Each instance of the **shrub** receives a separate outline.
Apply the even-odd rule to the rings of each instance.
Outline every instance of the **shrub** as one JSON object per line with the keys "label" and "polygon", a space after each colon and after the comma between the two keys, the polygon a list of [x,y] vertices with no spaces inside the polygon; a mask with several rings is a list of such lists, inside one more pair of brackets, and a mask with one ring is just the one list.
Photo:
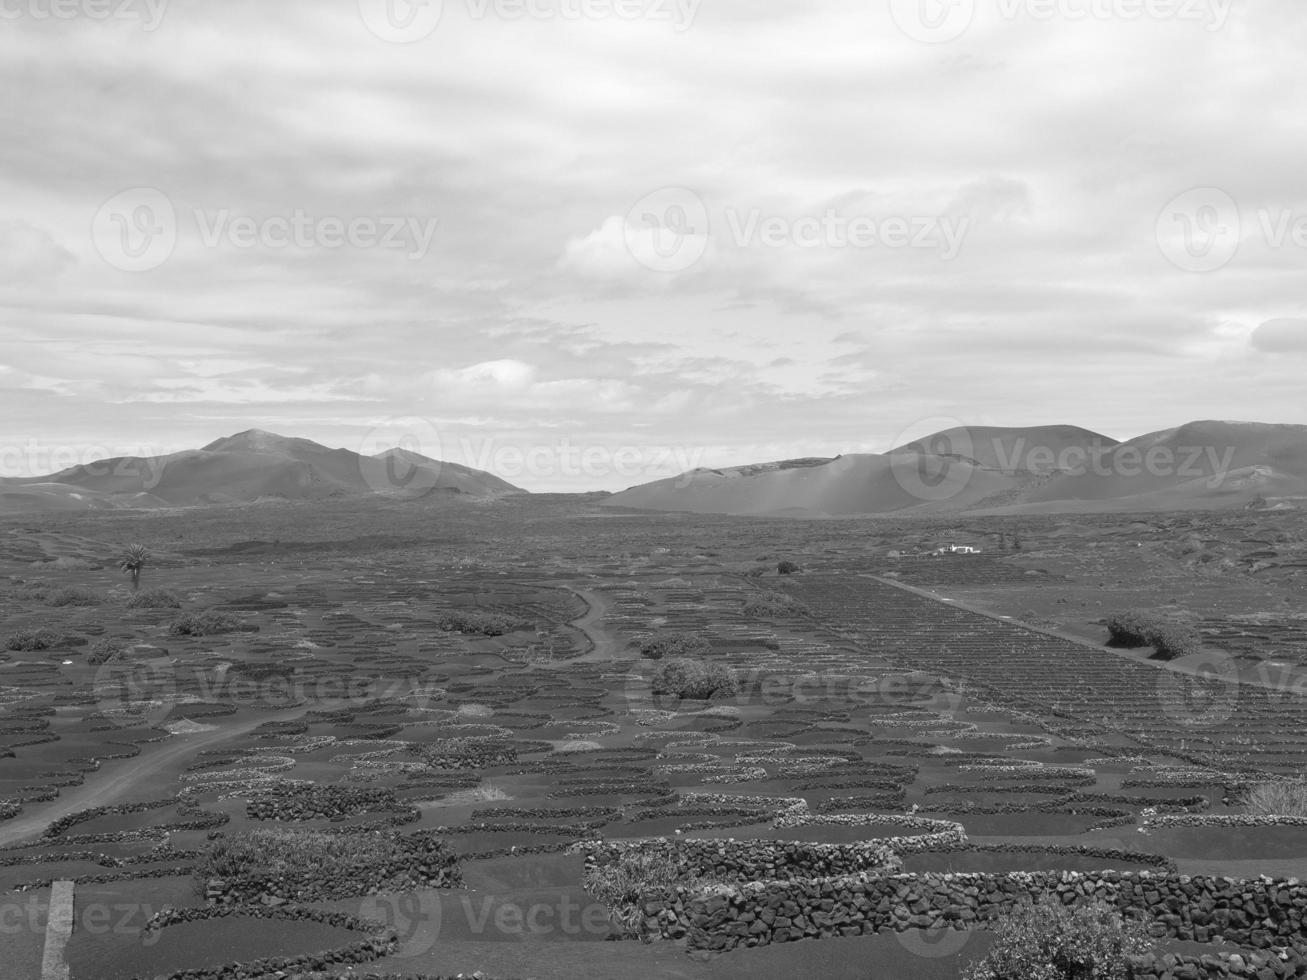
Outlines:
{"label": "shrub", "polygon": [[733,674],[727,667],[719,664],[707,664],[686,659],[672,659],[660,665],[653,677],[652,690],[655,695],[672,695],[683,699],[708,700],[719,697],[729,697],[738,693],[738,686]]}
{"label": "shrub", "polygon": [[809,606],[801,600],[786,593],[773,591],[761,593],[746,600],[742,611],[747,615],[758,618],[803,617],[811,616],[812,612]]}
{"label": "shrub", "polygon": [[227,633],[240,630],[242,626],[236,619],[213,610],[206,610],[196,613],[188,613],[172,623],[169,628],[169,632],[176,635],[199,636]]}
{"label": "shrub", "polygon": [[1149,642],[1154,648],[1154,658],[1162,660],[1171,660],[1202,652],[1202,642],[1200,634],[1191,627],[1180,624],[1163,624],[1150,631]]}
{"label": "shrub", "polygon": [[91,665],[98,665],[119,661],[127,647],[123,642],[112,638],[104,638],[97,641],[91,648],[87,656],[87,663]]}
{"label": "shrub", "polygon": [[227,887],[226,895],[236,901],[252,901],[267,892],[286,898],[302,895],[307,900],[342,898],[389,890],[406,891],[435,881],[438,887],[453,887],[462,882],[455,857],[450,854],[444,842],[428,831],[404,836],[373,833],[337,834],[311,831],[258,829],[215,839],[200,855],[195,866],[195,884],[200,895],[205,894],[209,880],[221,879]]}
{"label": "shrub", "polygon": [[497,636],[528,628],[531,624],[522,618],[500,613],[457,610],[451,610],[441,615],[436,621],[439,628],[446,631],[453,631],[470,635]]}
{"label": "shrub", "polygon": [[587,867],[582,877],[582,887],[592,896],[607,907],[611,920],[624,935],[641,936],[644,916],[643,895],[652,890],[677,888],[705,889],[723,884],[720,880],[704,876],[684,865],[669,862],[666,855],[637,850],[625,851],[616,861]]}
{"label": "shrub", "polygon": [[639,647],[642,656],[649,659],[658,660],[668,657],[691,657],[706,654],[710,647],[708,641],[698,634],[679,631],[669,631],[656,634],[644,640]]}
{"label": "shrub", "polygon": [[1107,621],[1109,633],[1109,642],[1110,646],[1133,649],[1150,645],[1148,638],[1148,631],[1156,621],[1146,614],[1130,611],[1111,616]]}
{"label": "shrub", "polygon": [[1192,627],[1143,612],[1131,611],[1111,616],[1107,621],[1110,646],[1132,649],[1149,646],[1154,647],[1154,657],[1163,660],[1170,660],[1200,652],[1202,648],[1201,635]]}
{"label": "shrub", "polygon": [[100,605],[102,599],[98,595],[84,590],[70,587],[55,589],[47,593],[44,598],[45,605],[58,607],[71,606],[88,607]]}
{"label": "shrub", "polygon": [[143,608],[147,609],[170,608],[181,608],[180,598],[174,593],[168,590],[158,589],[153,589],[135,593],[130,597],[126,605],[130,609]]}
{"label": "shrub", "polygon": [[98,568],[103,566],[93,566],[88,560],[67,556],[62,556],[50,562],[48,567],[60,570],[89,570],[94,567]]}
{"label": "shrub", "polygon": [[1148,955],[1153,945],[1145,926],[1141,921],[1124,919],[1111,907],[1102,903],[1072,908],[1053,897],[1019,906],[994,929],[994,942],[987,955],[978,963],[972,963],[963,974],[964,980],[1126,980],[1131,974],[1127,957]]}
{"label": "shrub", "polygon": [[1257,815],[1294,816],[1307,816],[1307,777],[1292,778],[1258,783],[1247,788],[1243,794],[1242,802],[1249,812]]}
{"label": "shrub", "polygon": [[778,574],[783,575],[795,574],[801,571],[801,567],[797,564],[788,560],[783,560],[777,563],[777,570]]}
{"label": "shrub", "polygon": [[46,650],[62,645],[68,640],[67,636],[49,628],[22,629],[9,638],[6,644],[7,649],[14,651],[30,652]]}

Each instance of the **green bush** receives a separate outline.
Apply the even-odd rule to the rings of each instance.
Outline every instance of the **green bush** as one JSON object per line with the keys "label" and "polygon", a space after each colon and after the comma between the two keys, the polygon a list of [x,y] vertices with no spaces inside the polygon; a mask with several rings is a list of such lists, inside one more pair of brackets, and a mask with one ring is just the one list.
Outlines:
{"label": "green bush", "polygon": [[994,942],[986,956],[977,963],[973,962],[963,974],[963,980],[1126,980],[1132,975],[1127,957],[1147,955],[1154,948],[1145,925],[1141,921],[1124,919],[1111,907],[1102,903],[1077,907],[1065,906],[1053,896],[1040,901],[1019,906],[994,929]]}
{"label": "green bush", "polygon": [[189,613],[184,615],[170,625],[169,632],[176,635],[202,636],[234,632],[242,628],[240,622],[232,617],[213,610],[206,610],[196,613]]}
{"label": "green bush", "polygon": [[801,600],[786,593],[770,591],[746,599],[742,611],[746,615],[758,618],[806,617],[813,615],[810,607]]}
{"label": "green bush", "polygon": [[651,692],[656,695],[668,695],[690,700],[708,700],[733,696],[738,692],[738,685],[732,672],[725,665],[699,662],[686,659],[671,659],[663,662],[654,673]]}
{"label": "green bush", "polygon": [[680,631],[670,631],[656,634],[644,640],[640,645],[640,653],[647,659],[660,660],[666,657],[689,657],[700,656],[708,652],[710,645],[706,639],[698,634]]}
{"label": "green bush", "polygon": [[154,589],[135,593],[127,601],[127,608],[132,609],[143,608],[147,609],[168,608],[181,608],[180,598],[174,593],[168,590],[160,589]]}
{"label": "green bush", "polygon": [[13,651],[32,652],[45,650],[57,647],[66,643],[69,637],[49,628],[22,629],[8,638],[6,645],[7,649]]}
{"label": "green bush", "polygon": [[501,613],[459,610],[451,610],[441,615],[436,621],[439,628],[446,631],[453,631],[469,635],[498,636],[529,628],[532,624],[525,619]]}
{"label": "green bush", "polygon": [[781,575],[788,575],[797,573],[801,571],[801,567],[793,561],[783,560],[777,564],[777,572]]}

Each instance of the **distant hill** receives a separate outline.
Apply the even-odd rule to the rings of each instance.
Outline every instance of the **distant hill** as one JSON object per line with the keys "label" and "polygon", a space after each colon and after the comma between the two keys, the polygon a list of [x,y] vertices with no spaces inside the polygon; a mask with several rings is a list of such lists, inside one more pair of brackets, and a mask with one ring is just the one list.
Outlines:
{"label": "distant hill", "polygon": [[81,465],[44,477],[0,480],[0,514],[39,510],[79,510],[131,507],[196,506],[269,500],[306,500],[362,494],[409,497],[435,492],[463,494],[481,498],[526,492],[491,474],[395,448],[368,457],[345,449],[332,449],[306,439],[289,437],[254,429],[215,441],[200,449],[153,457],[119,457]]}
{"label": "distant hill", "polygon": [[1078,458],[1083,455],[1096,456],[1120,444],[1114,439],[1074,425],[1023,427],[957,427],[945,430],[890,450],[890,455],[912,452],[956,456],[967,459],[982,468],[1004,472],[1050,472],[1056,469],[1059,461]]}
{"label": "distant hill", "polygon": [[802,460],[718,470],[701,469],[615,493],[606,505],[656,510],[749,515],[808,516],[1053,513],[1058,512],[1118,512],[1304,505],[1307,501],[1307,426],[1225,422],[1199,422],[1121,442],[1089,430],[1065,425],[1018,428],[960,427],[939,432],[880,454],[847,455],[830,460]]}

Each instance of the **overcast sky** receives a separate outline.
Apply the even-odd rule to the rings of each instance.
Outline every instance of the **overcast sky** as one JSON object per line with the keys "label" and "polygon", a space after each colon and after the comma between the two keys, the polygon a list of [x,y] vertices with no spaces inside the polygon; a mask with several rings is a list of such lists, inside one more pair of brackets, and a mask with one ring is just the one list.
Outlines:
{"label": "overcast sky", "polygon": [[112,451],[169,452],[254,426],[372,452],[401,437],[428,454],[490,469],[529,489],[616,489],[697,466],[876,450],[955,424],[1079,424],[1121,439],[1203,417],[1303,422],[1307,355],[1306,4],[1292,0],[976,0],[655,0],[274,0],[0,0],[0,476],[42,472]]}

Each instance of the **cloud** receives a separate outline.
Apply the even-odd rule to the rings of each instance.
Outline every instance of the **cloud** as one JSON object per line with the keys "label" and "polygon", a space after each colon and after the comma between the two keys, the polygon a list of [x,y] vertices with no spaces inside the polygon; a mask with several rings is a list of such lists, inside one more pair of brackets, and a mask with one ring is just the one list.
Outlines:
{"label": "cloud", "polygon": [[[1304,350],[1301,321],[1276,319],[1301,304],[1302,249],[1260,241],[1256,221],[1228,267],[1199,275],[1173,265],[1158,247],[1158,215],[1182,191],[1215,185],[1253,213],[1307,215],[1299,167],[1307,16],[1299,0],[1236,5],[1221,30],[1178,19],[978,15],[970,32],[951,44],[922,44],[897,32],[886,5],[819,0],[804,4],[704,3],[686,30],[667,22],[482,16],[450,3],[431,37],[410,45],[386,44],[368,30],[354,3],[225,4],[172,0],[155,31],[133,21],[17,17],[0,32],[0,84],[7,90],[0,168],[0,441],[42,432],[70,442],[201,444],[238,429],[277,426],[344,446],[384,418],[429,415],[452,437],[490,431],[525,444],[564,431],[594,442],[708,446],[721,464],[881,447],[916,420],[949,415],[977,422],[1067,421],[1125,436],[1212,415],[1302,421],[1297,359],[1264,356]],[[216,214],[259,224],[299,212],[318,219],[436,222],[429,249],[241,245],[201,235]],[[969,219],[958,253],[879,240],[862,248],[738,239],[750,216],[792,224],[832,213],[843,219]],[[89,232],[98,211],[126,188],[161,191],[177,211],[177,248],[154,270],[127,273],[102,256]],[[645,218],[696,219],[671,238]]]}
{"label": "cloud", "polygon": [[0,285],[8,283],[21,284],[52,279],[76,264],[75,256],[56,241],[50,233],[22,220],[0,221]]}
{"label": "cloud", "polygon": [[1256,350],[1267,353],[1300,353],[1307,352],[1307,318],[1278,318],[1265,321],[1256,328],[1249,337],[1249,345]]}

